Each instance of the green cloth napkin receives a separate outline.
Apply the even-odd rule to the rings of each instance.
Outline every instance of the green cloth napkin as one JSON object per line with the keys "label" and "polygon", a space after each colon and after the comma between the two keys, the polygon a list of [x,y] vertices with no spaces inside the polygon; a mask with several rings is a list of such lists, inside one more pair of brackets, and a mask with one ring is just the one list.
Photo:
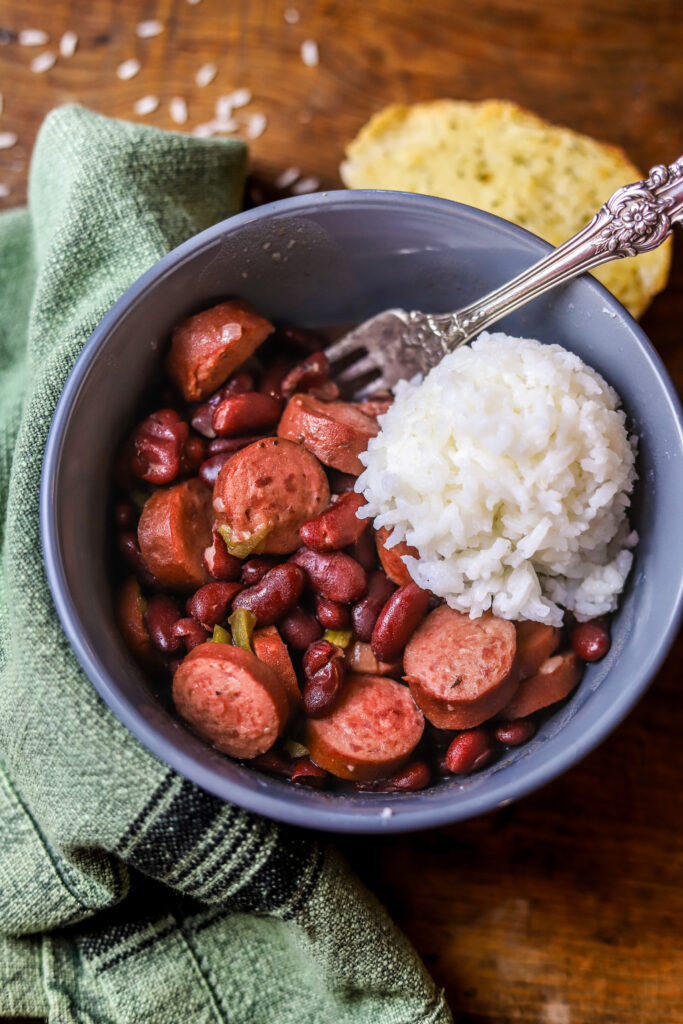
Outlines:
{"label": "green cloth napkin", "polygon": [[231,1024],[446,1024],[452,1016],[410,945],[332,849],[326,849],[307,832],[280,827],[220,801],[182,779],[141,746],[102,703],[72,654],[54,611],[42,565],[38,512],[41,463],[51,417],[68,373],[93,328],[116,299],[150,265],[189,236],[239,210],[248,153],[241,142],[201,140],[110,120],[77,107],[64,107],[48,116],[35,146],[27,207],[0,216],[0,483],[2,562],[0,597],[0,1016],[36,1015],[58,1024],[200,1024],[219,1021]]}

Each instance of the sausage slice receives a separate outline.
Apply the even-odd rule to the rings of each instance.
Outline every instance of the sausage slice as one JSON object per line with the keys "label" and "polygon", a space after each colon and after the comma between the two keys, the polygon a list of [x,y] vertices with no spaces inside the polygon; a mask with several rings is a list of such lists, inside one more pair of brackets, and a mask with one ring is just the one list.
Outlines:
{"label": "sausage slice", "polygon": [[563,699],[575,688],[581,678],[582,670],[580,661],[573,652],[552,656],[540,666],[537,673],[521,682],[515,696],[504,708],[502,714],[507,719],[523,718]]}
{"label": "sausage slice", "polygon": [[402,560],[402,556],[407,555],[419,558],[419,553],[417,549],[402,541],[390,548],[385,547],[387,539],[393,531],[385,527],[381,527],[377,530],[375,535],[377,550],[382,566],[388,578],[399,586],[404,586],[413,582],[412,578],[406,566]]}
{"label": "sausage slice", "polygon": [[322,718],[308,720],[306,739],[312,758],[318,765],[340,778],[355,781],[372,781],[390,775],[402,765],[418,744],[424,728],[423,714],[415,704],[408,688],[388,678],[370,675],[351,675],[346,682],[341,699],[330,714]]}
{"label": "sausage slice", "polygon": [[444,605],[431,612],[415,632],[405,648],[404,661],[405,676],[415,700],[431,723],[441,729],[468,729],[480,724],[501,710],[511,699],[518,685],[519,673],[516,658],[516,633],[514,624],[487,613],[475,620]]}
{"label": "sausage slice", "polygon": [[296,675],[287,646],[282,639],[278,630],[273,624],[256,630],[252,637],[252,645],[256,656],[274,671],[284,686],[291,710],[299,704],[301,695]]}
{"label": "sausage slice", "polygon": [[210,641],[194,648],[183,660],[173,677],[173,699],[179,714],[204,738],[210,741],[218,750],[237,758],[251,758],[269,750],[285,726],[289,707],[283,684],[274,671],[249,651],[239,647]]}
{"label": "sausage slice", "polygon": [[380,676],[388,676],[398,679],[401,674],[402,664],[401,660],[390,662],[382,662],[375,657],[370,644],[356,639],[345,650],[345,659],[348,671],[350,672]]}
{"label": "sausage slice", "polygon": [[246,302],[236,300],[218,304],[183,321],[173,332],[171,347],[166,363],[167,370],[188,402],[201,401],[217,389],[239,365],[245,361],[275,328]]}
{"label": "sausage slice", "polygon": [[535,674],[543,663],[555,653],[560,642],[561,632],[559,628],[533,621],[522,621],[516,623],[517,637],[517,653],[521,679],[525,679]]}
{"label": "sausage slice", "polygon": [[135,577],[131,576],[120,586],[115,595],[114,604],[115,617],[119,629],[130,651],[143,663],[149,668],[158,668],[159,661],[157,653],[153,647],[144,617],[146,602],[141,592],[139,584]]}
{"label": "sausage slice", "polygon": [[340,401],[324,402],[308,394],[295,394],[286,406],[278,427],[279,436],[302,444],[324,464],[335,469],[358,476],[364,469],[357,455],[365,451],[371,438],[377,434],[380,428],[375,420],[357,409],[353,404]]}
{"label": "sausage slice", "polygon": [[165,586],[181,589],[196,589],[211,579],[203,563],[203,551],[211,544],[212,528],[211,494],[197,477],[184,482],[157,491],[145,502],[138,526],[138,542],[147,567]]}
{"label": "sausage slice", "polygon": [[260,440],[238,451],[222,468],[214,486],[213,505],[218,523],[229,527],[233,542],[243,542],[262,532],[264,540],[258,548],[259,553],[287,554],[296,550],[301,544],[299,529],[301,525],[328,505],[330,496],[328,481],[320,463],[307,449],[286,439],[274,437]]}

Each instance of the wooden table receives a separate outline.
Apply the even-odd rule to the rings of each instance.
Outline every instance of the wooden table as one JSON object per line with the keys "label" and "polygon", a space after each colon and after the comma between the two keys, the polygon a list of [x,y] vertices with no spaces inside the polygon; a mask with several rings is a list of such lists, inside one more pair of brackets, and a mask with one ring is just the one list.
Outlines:
{"label": "wooden table", "polygon": [[[268,196],[279,172],[293,164],[326,187],[339,186],[337,171],[344,145],[371,114],[385,103],[442,97],[510,97],[547,117],[623,146],[642,168],[683,154],[683,21],[678,0],[430,0],[288,0],[284,3],[168,0],[53,2],[5,0],[0,17],[0,86],[5,98],[0,130],[17,132],[18,145],[0,152],[0,181],[12,189],[2,206],[23,202],[29,153],[41,118],[56,104],[76,100],[109,115],[132,118],[134,100],[151,93],[161,98],[158,110],[142,119],[170,129],[168,102],[175,95],[188,100],[188,129],[212,119],[217,97],[246,86],[254,95],[245,113],[265,113],[266,131],[252,143],[253,170]],[[341,846],[413,941],[462,1021],[471,1024],[678,1024],[683,1021],[683,706],[680,693],[683,647],[680,640],[650,692],[618,731],[576,769],[514,807],[457,827],[396,838],[346,840]],[[680,388],[683,384],[683,250],[679,247],[670,285],[642,321]],[[50,34],[49,50],[67,29],[79,33],[78,52],[41,75],[28,70],[36,51],[18,45],[15,34],[21,28],[42,28]],[[136,38],[136,23],[153,17],[164,23],[164,33],[153,38]],[[116,78],[116,66],[131,56],[140,59],[141,73],[126,82]],[[214,82],[202,88],[193,81],[198,67],[210,61],[218,67]],[[306,39],[318,42],[319,66],[305,66],[299,48]]]}

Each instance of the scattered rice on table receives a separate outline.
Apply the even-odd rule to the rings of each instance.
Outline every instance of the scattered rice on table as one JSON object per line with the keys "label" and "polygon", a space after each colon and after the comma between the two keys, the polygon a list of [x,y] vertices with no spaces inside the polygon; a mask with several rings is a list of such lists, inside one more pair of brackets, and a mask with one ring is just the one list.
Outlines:
{"label": "scattered rice on table", "polygon": [[38,74],[46,72],[52,68],[56,61],[56,55],[48,50],[35,57],[31,62],[30,67],[31,71]]}
{"label": "scattered rice on table", "polygon": [[135,114],[142,116],[150,114],[157,110],[159,106],[159,98],[154,95],[147,95],[137,100],[134,105]]}
{"label": "scattered rice on table", "polygon": [[196,74],[195,79],[197,85],[201,87],[206,87],[215,79],[217,72],[217,68],[215,64],[211,63],[206,63],[200,67]]}
{"label": "scattered rice on table", "polygon": [[121,63],[117,69],[117,76],[122,80],[128,80],[136,76],[141,71],[141,64],[137,59],[131,58]]}
{"label": "scattered rice on table", "polygon": [[151,38],[163,33],[164,29],[163,23],[157,20],[147,20],[137,24],[136,32],[139,38]]}
{"label": "scattered rice on table", "polygon": [[70,58],[75,54],[78,44],[78,37],[76,33],[72,31],[67,31],[62,35],[59,46],[60,55],[64,58]]}
{"label": "scattered rice on table", "polygon": [[171,119],[177,124],[185,124],[188,119],[188,111],[186,101],[181,97],[173,97],[170,102],[169,107]]}
{"label": "scattered rice on table", "polygon": [[317,43],[314,40],[308,39],[301,44],[301,57],[304,64],[309,67],[314,67],[319,65],[319,52]]}
{"label": "scattered rice on table", "polygon": [[25,29],[18,32],[18,41],[20,46],[33,47],[45,45],[49,40],[49,36],[47,32],[39,29]]}

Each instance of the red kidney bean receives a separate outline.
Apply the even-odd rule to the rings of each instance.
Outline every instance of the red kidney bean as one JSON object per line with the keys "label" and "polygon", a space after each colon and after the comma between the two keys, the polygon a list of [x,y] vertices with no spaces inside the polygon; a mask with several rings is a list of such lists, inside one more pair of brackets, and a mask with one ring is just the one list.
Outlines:
{"label": "red kidney bean", "polygon": [[374,655],[381,661],[390,662],[398,659],[413,633],[427,612],[430,594],[413,582],[397,589],[389,599],[380,613],[372,632],[371,645]]}
{"label": "red kidney bean", "polygon": [[361,564],[366,571],[371,571],[377,567],[378,563],[378,555],[375,541],[374,530],[368,522],[365,529],[357,541],[346,549],[346,553],[348,554]]}
{"label": "red kidney bean", "polygon": [[281,390],[284,397],[289,398],[295,393],[305,393],[329,381],[329,362],[323,351],[317,351],[308,355],[305,359],[290,370],[282,381]]}
{"label": "red kidney bean", "polygon": [[191,421],[192,427],[199,433],[208,438],[215,438],[216,434],[213,425],[213,414],[220,403],[225,399],[235,395],[253,391],[255,386],[253,376],[245,372],[240,372],[232,376],[224,386],[213,394],[203,403],[195,409]]}
{"label": "red kidney bean", "polygon": [[309,645],[306,650],[302,660],[302,666],[304,673],[307,678],[311,678],[321,669],[334,657],[344,657],[344,653],[342,649],[325,640],[317,640]]}
{"label": "red kidney bean", "polygon": [[462,732],[454,738],[448,749],[445,760],[448,771],[454,774],[464,774],[478,770],[488,764],[493,755],[493,747],[488,732],[480,727]]}
{"label": "red kidney bean", "polygon": [[235,582],[212,582],[200,587],[186,603],[186,611],[207,629],[211,629],[227,617],[228,610],[233,600],[243,589],[242,584]]}
{"label": "red kidney bean", "polygon": [[302,524],[299,531],[304,544],[317,551],[333,551],[342,549],[358,540],[368,523],[357,518],[356,513],[366,502],[364,497],[354,492],[346,492],[339,497],[323,512]]}
{"label": "red kidney bean", "polygon": [[300,567],[291,563],[285,563],[276,566],[269,570],[258,583],[240,592],[233,602],[233,608],[246,608],[254,613],[260,626],[271,625],[288,614],[296,605],[301,595],[305,581],[305,574]]}
{"label": "red kidney bean", "polygon": [[114,521],[117,528],[121,530],[129,530],[134,529],[138,518],[138,511],[133,501],[123,499],[115,503],[114,512]]}
{"label": "red kidney bean", "polygon": [[577,624],[572,635],[572,647],[576,655],[583,660],[590,662],[598,660],[606,654],[610,647],[610,640],[608,632],[604,625],[598,620],[594,620]]}
{"label": "red kidney bean", "polygon": [[536,725],[530,718],[523,718],[504,722],[497,726],[494,734],[497,741],[506,746],[518,746],[530,740],[536,734]]}
{"label": "red kidney bean", "polygon": [[206,445],[203,438],[194,435],[187,438],[181,456],[180,472],[184,474],[194,474],[205,459],[206,451]]}
{"label": "red kidney bean", "polygon": [[206,630],[194,618],[186,617],[178,620],[171,629],[174,635],[183,639],[185,646],[187,652],[210,639],[210,633]]}
{"label": "red kidney bean", "polygon": [[281,403],[269,396],[256,392],[248,392],[224,399],[215,409],[212,422],[215,433],[222,437],[239,435],[265,429],[277,423],[281,412]]}
{"label": "red kidney bean", "polygon": [[317,596],[314,601],[315,613],[316,617],[323,628],[333,630],[345,630],[350,624],[351,620],[349,610],[346,606],[322,597]]}
{"label": "red kidney bean", "polygon": [[302,702],[304,713],[311,718],[319,718],[327,714],[332,710],[341,694],[346,675],[346,667],[343,657],[333,657],[311,677],[307,679],[303,689]]}
{"label": "red kidney bean", "polygon": [[175,623],[180,619],[182,614],[177,602],[167,594],[156,594],[149,598],[145,614],[145,619],[149,635],[155,646],[164,653],[171,654],[182,650],[183,646],[182,638],[176,635],[173,630]]}
{"label": "red kidney bean", "polygon": [[118,535],[117,542],[118,549],[127,564],[135,574],[140,583],[148,588],[158,590],[162,588],[160,581],[149,570],[140,550],[136,533],[132,531],[124,531]]}
{"label": "red kidney bean", "polygon": [[241,560],[229,553],[226,544],[218,532],[215,522],[212,528],[212,544],[204,550],[203,563],[209,573],[218,580],[235,582],[240,579],[242,571],[242,564]]}
{"label": "red kidney bean", "polygon": [[304,650],[322,635],[322,628],[316,618],[302,608],[296,607],[278,622],[278,629],[283,639],[289,646],[298,651]]}
{"label": "red kidney bean", "polygon": [[296,761],[290,777],[292,782],[318,789],[325,788],[329,778],[328,773],[315,764],[309,757],[302,757]]}
{"label": "red kidney bean", "polygon": [[[328,467],[327,472],[330,486],[330,490],[332,494],[340,495],[349,491],[353,491],[357,477],[351,474],[345,473]],[[366,520],[366,526],[368,521]]]}
{"label": "red kidney bean", "polygon": [[279,751],[271,750],[265,753],[257,756],[249,760],[249,765],[259,769],[270,774],[280,775],[289,778],[291,777],[293,761],[289,756]]}
{"label": "red kidney bean", "polygon": [[220,453],[210,457],[202,463],[199,469],[199,476],[203,483],[212,489],[215,484],[219,474],[225,463],[232,458],[232,453]]}
{"label": "red kidney bean", "polygon": [[228,452],[231,455],[245,447],[261,439],[268,435],[260,434],[232,438],[215,438],[208,443],[208,452],[210,456]]}
{"label": "red kidney bean", "polygon": [[189,433],[189,427],[173,409],[161,409],[152,414],[139,425],[133,435],[133,453],[130,463],[131,472],[136,476],[154,484],[167,484],[176,478],[180,469],[181,455]]}
{"label": "red kidney bean", "polygon": [[319,595],[335,602],[345,604],[358,600],[365,592],[367,585],[367,577],[364,568],[346,553],[339,551],[328,553],[317,552],[303,546],[293,555],[291,561],[303,569],[313,590]]}
{"label": "red kidney bean", "polygon": [[278,564],[277,560],[273,558],[255,556],[242,563],[242,580],[245,585],[250,586],[259,582],[268,571]]}
{"label": "red kidney bean", "polygon": [[431,771],[425,762],[417,760],[410,763],[400,771],[386,779],[373,782],[353,784],[356,791],[370,791],[390,793],[399,792],[414,792],[424,789],[431,783]]}
{"label": "red kidney bean", "polygon": [[266,369],[262,377],[259,389],[261,393],[281,402],[283,397],[282,392],[282,382],[288,372],[290,363],[282,360],[278,360]]}
{"label": "red kidney bean", "polygon": [[383,571],[374,571],[369,575],[367,595],[352,607],[351,614],[354,634],[357,639],[367,643],[371,641],[375,625],[382,610],[391,596],[396,591],[396,587]]}

